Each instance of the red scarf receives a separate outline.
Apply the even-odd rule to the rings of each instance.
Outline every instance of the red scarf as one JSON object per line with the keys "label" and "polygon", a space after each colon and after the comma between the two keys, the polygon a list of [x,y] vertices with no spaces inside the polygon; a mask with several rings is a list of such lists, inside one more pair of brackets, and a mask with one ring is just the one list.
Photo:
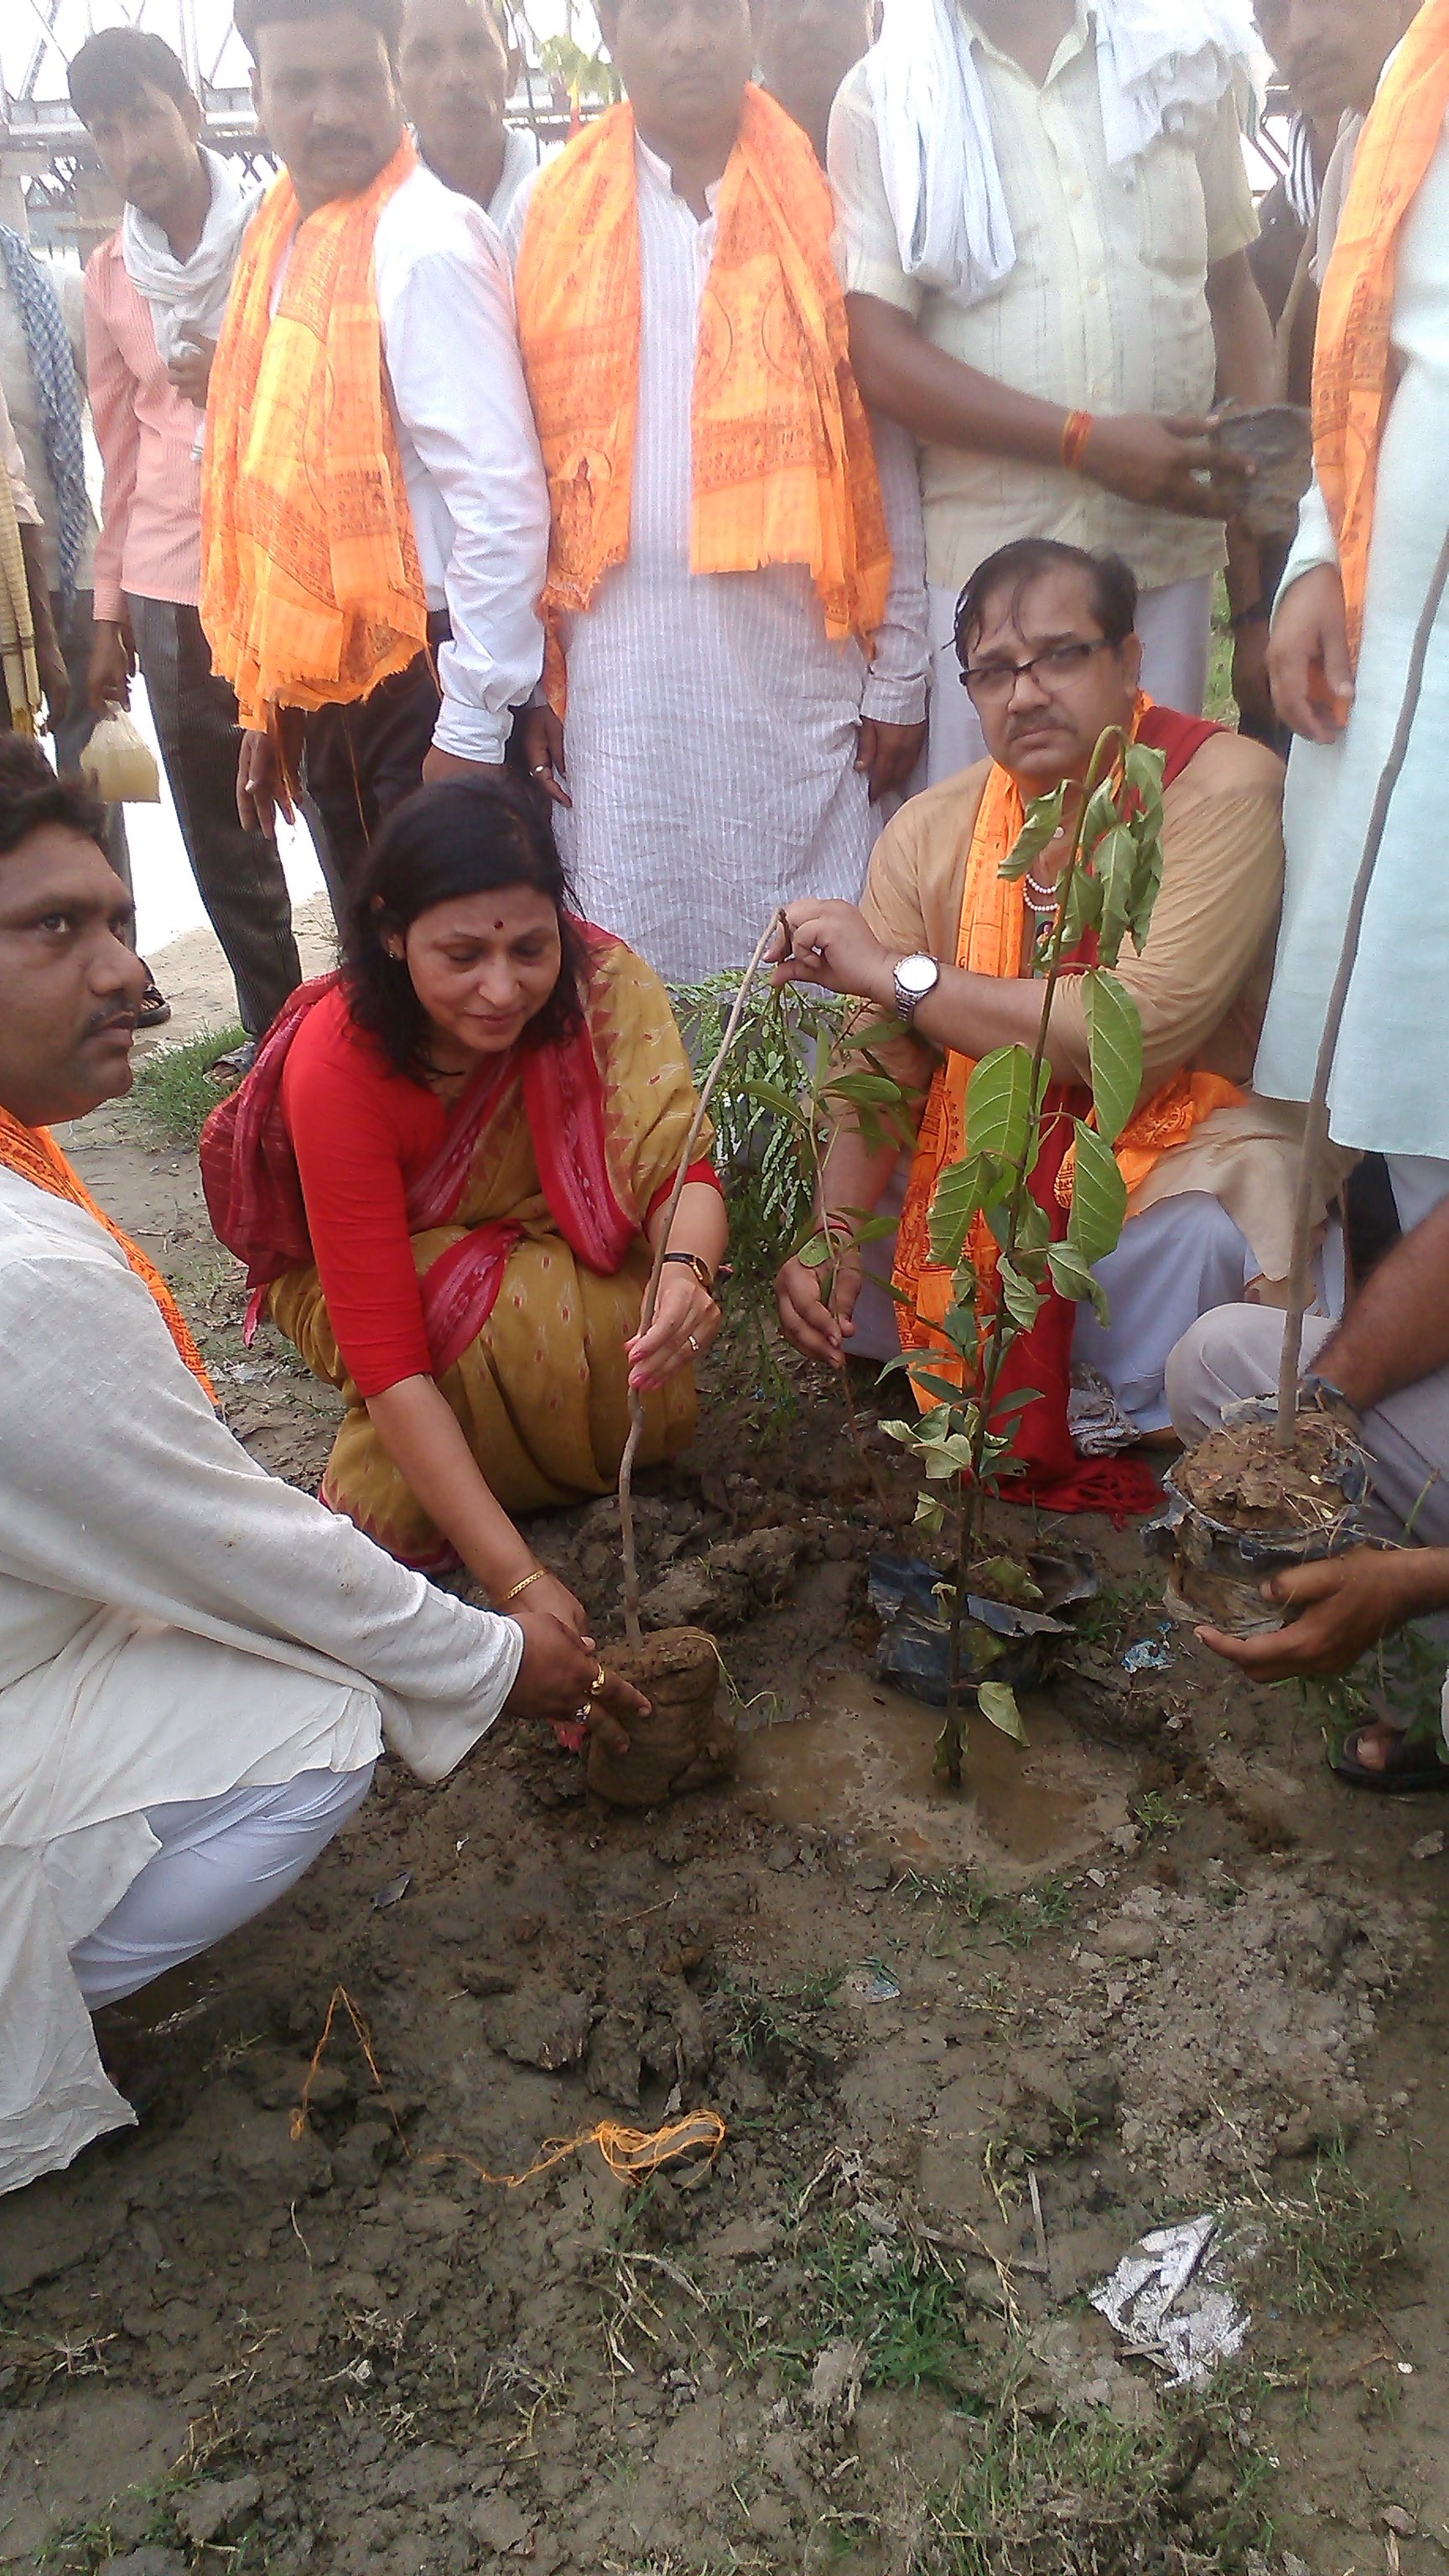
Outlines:
{"label": "red scarf", "polygon": [[[563,1041],[484,1060],[454,1110],[436,1156],[407,1188],[406,1209],[410,1233],[448,1224],[462,1199],[480,1134],[515,1076],[520,1077],[541,1186],[560,1233],[582,1263],[603,1275],[617,1272],[640,1228],[615,1197],[607,1166],[602,1085],[587,1023]],[[289,1051],[307,1014],[341,979],[334,972],[298,987],[274,1022],[244,1083],[210,1115],[199,1141],[202,1183],[215,1233],[248,1268],[247,1340],[254,1336],[268,1288],[285,1273],[313,1261],[304,1197],[282,1103],[282,1080]],[[507,1258],[524,1231],[516,1222],[496,1221],[474,1226],[435,1260],[419,1284],[434,1369],[441,1376],[478,1337],[496,1302]],[[584,925],[591,946],[609,945],[608,935]]]}

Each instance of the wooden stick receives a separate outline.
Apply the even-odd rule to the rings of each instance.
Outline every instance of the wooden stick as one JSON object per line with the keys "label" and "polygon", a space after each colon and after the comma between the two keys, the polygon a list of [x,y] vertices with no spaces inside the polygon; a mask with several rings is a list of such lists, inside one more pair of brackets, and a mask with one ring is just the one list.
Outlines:
{"label": "wooden stick", "polygon": [[[777,910],[759,939],[738,988],[717,1054],[702,1085],[659,1237],[641,1311],[639,1331],[646,1332],[652,1324],[673,1224],[716,1085],[739,1028],[748,996],[770,943],[782,931],[788,956],[790,935],[782,912]],[[640,1592],[632,1501],[633,1470],[644,1423],[644,1405],[641,1393],[631,1386],[629,1398],[630,1427],[620,1465],[618,1487],[620,1511],[626,1637],[633,1646],[643,1642],[639,1616]]]}
{"label": "wooden stick", "polygon": [[1338,965],[1328,1004],[1309,1101],[1298,1174],[1288,1298],[1279,1379],[1275,1445],[1286,1451],[1293,1443],[1303,1324],[1308,1299],[1312,1204],[1320,1156],[1329,1136],[1328,1088],[1369,894],[1393,796],[1405,762],[1420,698],[1433,630],[1449,579],[1449,536],[1445,534],[1413,639],[1402,702],[1392,741],[1380,775],[1350,902]]}

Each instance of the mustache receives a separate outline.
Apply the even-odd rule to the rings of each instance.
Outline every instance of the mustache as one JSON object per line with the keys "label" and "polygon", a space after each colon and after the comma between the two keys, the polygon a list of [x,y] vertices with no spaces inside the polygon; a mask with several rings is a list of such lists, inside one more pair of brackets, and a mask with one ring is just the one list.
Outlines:
{"label": "mustache", "polygon": [[308,150],[321,154],[336,150],[355,151],[367,148],[367,137],[355,130],[313,127],[307,138]]}
{"label": "mustache", "polygon": [[137,1026],[137,1010],[123,1006],[110,1008],[93,1014],[82,1032],[82,1043],[89,1042],[92,1038],[119,1028],[134,1033]]}

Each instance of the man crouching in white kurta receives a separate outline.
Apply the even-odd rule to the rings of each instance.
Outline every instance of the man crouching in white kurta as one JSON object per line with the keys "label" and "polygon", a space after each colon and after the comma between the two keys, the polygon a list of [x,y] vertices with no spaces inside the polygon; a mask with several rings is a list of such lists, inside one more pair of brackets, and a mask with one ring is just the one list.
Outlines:
{"label": "man crouching in white kurta", "polygon": [[750,78],[753,38],[747,0],[602,0],[600,23],[628,95],[541,171],[510,214],[520,340],[552,497],[543,705],[524,718],[530,767],[559,805],[558,836],[585,905],[676,985],[743,964],[773,907],[808,893],[857,899],[883,798],[906,786],[923,740],[926,675],[924,544],[914,446],[895,425],[868,423],[850,365],[843,293],[833,264],[830,190],[807,136]]}
{"label": "man crouching in white kurta", "polygon": [[0,1595],[0,2191],[19,2187],[135,2115],[103,2071],[88,2010],[123,1996],[236,1928],[288,1890],[364,1798],[384,1743],[426,1781],[446,1777],[507,1707],[544,1717],[574,1715],[600,1680],[594,1718],[614,1743],[639,1697],[602,1673],[590,1646],[550,1617],[493,1617],[445,1596],[251,1459],[216,1417],[200,1357],[163,1282],[90,1199],[47,1129],[130,1089],[130,1048],[146,970],[123,943],[131,900],[103,854],[104,808],[51,771],[34,745],[0,736]]}

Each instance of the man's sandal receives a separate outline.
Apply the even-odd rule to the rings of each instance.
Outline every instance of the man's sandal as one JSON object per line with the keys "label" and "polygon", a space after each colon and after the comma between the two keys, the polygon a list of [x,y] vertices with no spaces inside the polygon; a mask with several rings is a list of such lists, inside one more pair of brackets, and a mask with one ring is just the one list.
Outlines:
{"label": "man's sandal", "polygon": [[1355,1750],[1368,1728],[1363,1726],[1348,1734],[1330,1768],[1347,1784],[1385,1794],[1410,1794],[1449,1790],[1449,1761],[1442,1760],[1434,1749],[1438,1739],[1415,1728],[1400,1738],[1382,1766],[1372,1767],[1358,1761]]}

